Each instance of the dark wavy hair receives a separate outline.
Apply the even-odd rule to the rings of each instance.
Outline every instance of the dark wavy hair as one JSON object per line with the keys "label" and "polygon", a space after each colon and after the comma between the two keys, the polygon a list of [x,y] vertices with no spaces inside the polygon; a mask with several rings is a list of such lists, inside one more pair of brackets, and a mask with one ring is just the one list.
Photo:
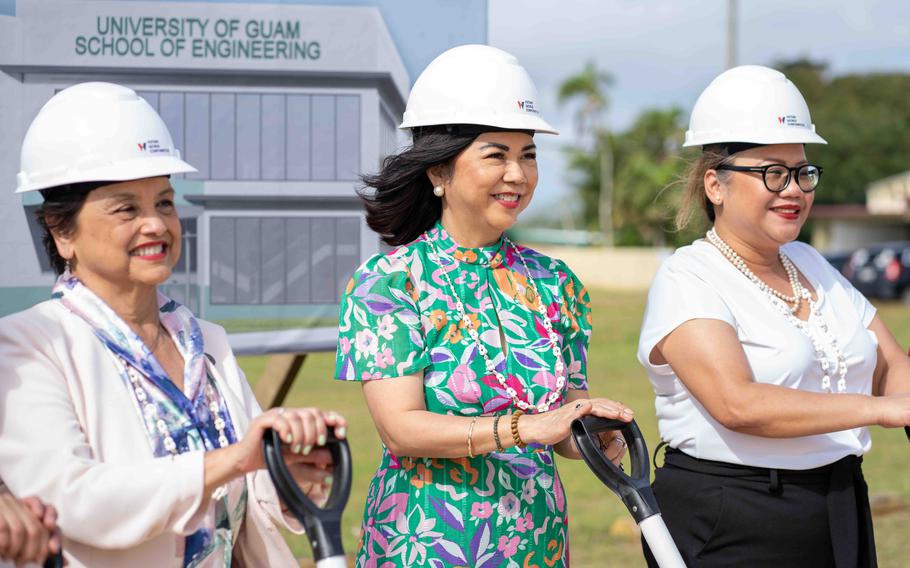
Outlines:
{"label": "dark wavy hair", "polygon": [[44,201],[35,211],[36,218],[43,231],[42,241],[49,260],[52,267],[58,275],[63,273],[66,266],[66,260],[59,254],[53,235],[53,230],[64,235],[70,235],[76,230],[76,219],[90,192],[99,187],[117,182],[104,181],[102,182],[89,182],[70,184],[41,190]]}
{"label": "dark wavy hair", "polygon": [[450,125],[425,127],[414,130],[412,144],[399,153],[385,158],[379,173],[361,176],[364,187],[358,192],[364,204],[367,224],[389,245],[396,246],[410,243],[435,224],[442,214],[442,200],[433,194],[433,185],[427,175],[427,169],[440,165],[444,167],[443,175],[450,175],[454,158],[470,145],[481,132],[477,129]]}

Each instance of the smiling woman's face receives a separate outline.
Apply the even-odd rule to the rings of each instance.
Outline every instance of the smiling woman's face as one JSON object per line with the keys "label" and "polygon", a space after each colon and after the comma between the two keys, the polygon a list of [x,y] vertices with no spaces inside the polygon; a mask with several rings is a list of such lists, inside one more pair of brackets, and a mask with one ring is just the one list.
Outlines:
{"label": "smiling woman's face", "polygon": [[61,256],[70,261],[73,274],[93,290],[110,289],[127,289],[138,286],[156,286],[166,281],[180,256],[181,234],[180,222],[173,200],[175,195],[167,177],[157,177],[110,184],[90,191],[76,218],[75,230],[69,235],[53,234]]}
{"label": "smiling woman's face", "polygon": [[[785,189],[777,194],[766,189],[761,172],[729,172],[725,181],[719,184],[712,196],[710,188],[708,197],[714,201],[719,198],[723,205],[716,209],[717,214],[716,225],[735,235],[737,239],[757,248],[775,248],[796,239],[809,214],[816,193],[805,193],[799,189],[794,175]],[[796,167],[808,163],[803,144],[778,144],[761,146],[737,153],[733,161],[735,166],[764,166],[770,164],[783,164],[790,167]]]}
{"label": "smiling woman's face", "polygon": [[480,135],[455,158],[448,177],[430,171],[431,181],[436,185],[444,186],[442,221],[445,228],[464,246],[479,246],[495,242],[505,230],[513,226],[518,216],[529,204],[538,181],[536,150],[533,139],[529,134],[520,132],[488,132]]}

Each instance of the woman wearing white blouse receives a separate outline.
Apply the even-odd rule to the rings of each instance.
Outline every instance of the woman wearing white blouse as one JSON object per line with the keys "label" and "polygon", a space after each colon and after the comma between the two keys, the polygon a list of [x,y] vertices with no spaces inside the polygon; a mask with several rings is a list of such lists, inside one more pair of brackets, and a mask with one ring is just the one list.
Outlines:
{"label": "woman wearing white blouse", "polygon": [[59,276],[49,300],[0,320],[0,477],[16,495],[35,495],[56,508],[64,538],[64,553],[70,567],[159,567],[298,566],[278,529],[304,532],[298,521],[284,514],[263,463],[261,439],[268,427],[277,430],[288,445],[286,457],[296,478],[314,495],[323,495],[331,461],[328,450],[312,448],[324,444],[329,427],[341,438],[346,424],[341,416],[313,408],[260,411],[221,327],[202,320],[158,290],[180,258],[181,232],[169,175],[196,171],[179,157],[166,126],[151,106],[131,89],[108,83],[85,83],[65,89],[47,101],[24,137],[18,192],[41,191],[44,201],[37,213],[49,261]]}
{"label": "woman wearing white blouse", "polygon": [[867,492],[860,464],[871,443],[867,426],[901,427],[910,424],[910,361],[869,303],[809,245],[795,241],[809,213],[823,169],[807,161],[804,144],[825,142],[814,130],[803,96],[782,74],[764,67],[742,66],[723,73],[708,86],[694,106],[685,146],[703,146],[703,154],[690,168],[685,207],[676,221],[683,227],[694,210],[699,208],[713,225],[704,239],[680,249],[662,265],[650,289],[638,353],[655,391],[660,434],[668,447],[664,465],[656,471],[654,490],[671,533],[689,566],[875,566],[876,562]]}

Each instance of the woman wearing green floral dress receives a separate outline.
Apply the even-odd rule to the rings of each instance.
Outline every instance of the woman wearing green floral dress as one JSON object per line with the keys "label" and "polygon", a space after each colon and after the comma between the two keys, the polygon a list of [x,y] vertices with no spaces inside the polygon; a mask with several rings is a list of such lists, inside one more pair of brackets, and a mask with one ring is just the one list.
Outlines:
{"label": "woman wearing green floral dress", "polygon": [[[511,242],[504,233],[529,203],[538,179],[533,133],[555,131],[537,115],[536,92],[526,72],[511,55],[487,46],[462,46],[443,53],[424,71],[412,90],[402,127],[412,129],[413,146],[387,159],[381,172],[364,180],[375,191],[364,195],[368,224],[396,249],[373,257],[358,269],[347,288],[341,306],[336,378],[362,382],[367,404],[384,444],[381,462],[368,491],[357,566],[494,566],[548,567],[568,565],[567,507],[553,456],[580,457],[568,437],[571,420],[587,414],[631,420],[631,410],[612,400],[587,398],[586,353],[592,326],[587,291],[563,262]],[[625,445],[620,436],[609,433],[602,440],[611,459],[621,460]]]}

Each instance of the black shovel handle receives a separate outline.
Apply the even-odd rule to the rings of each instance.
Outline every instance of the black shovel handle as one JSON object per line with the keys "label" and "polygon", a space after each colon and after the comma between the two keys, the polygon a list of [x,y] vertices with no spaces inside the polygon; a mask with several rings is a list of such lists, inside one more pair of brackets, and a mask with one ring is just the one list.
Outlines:
{"label": "black shovel handle", "polygon": [[287,508],[304,526],[311,545],[316,563],[326,558],[344,555],[341,532],[341,517],[350,494],[352,478],[352,465],[349,445],[346,440],[337,438],[329,431],[325,446],[331,453],[334,466],[332,487],[325,507],[319,507],[303,493],[291,474],[282,456],[280,435],[277,431],[270,429],[263,434],[263,448],[265,463],[280,498]]}
{"label": "black shovel handle", "polygon": [[[625,422],[588,415],[573,421],[571,427],[572,435],[583,459],[596,476],[621,499],[637,523],[660,512],[650,485],[650,468],[648,450],[641,432],[635,421]],[[626,441],[631,462],[631,473],[627,474],[609,460],[601,448],[599,433],[616,429],[621,432]]]}
{"label": "black shovel handle", "polygon": [[64,564],[62,550],[57,553],[47,557],[43,565],[43,568],[63,568]]}

